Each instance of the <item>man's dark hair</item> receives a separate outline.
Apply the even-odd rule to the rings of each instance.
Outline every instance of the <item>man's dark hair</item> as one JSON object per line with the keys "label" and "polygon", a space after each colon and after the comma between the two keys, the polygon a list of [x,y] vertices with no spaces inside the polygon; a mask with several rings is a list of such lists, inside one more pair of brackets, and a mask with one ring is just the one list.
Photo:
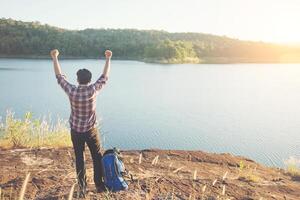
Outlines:
{"label": "man's dark hair", "polygon": [[86,69],[81,69],[77,71],[77,79],[80,85],[81,84],[87,84],[91,81],[92,75],[90,71]]}

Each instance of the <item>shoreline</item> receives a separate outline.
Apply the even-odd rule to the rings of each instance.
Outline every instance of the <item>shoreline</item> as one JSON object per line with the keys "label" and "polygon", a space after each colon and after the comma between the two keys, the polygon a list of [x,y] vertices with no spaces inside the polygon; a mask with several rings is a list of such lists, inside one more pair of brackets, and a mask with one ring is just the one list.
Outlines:
{"label": "shoreline", "polygon": [[[102,193],[96,194],[92,178],[92,163],[88,149],[86,151],[88,186],[88,199],[100,199],[108,196],[112,199],[169,199],[173,197],[177,199],[260,199],[297,199],[300,195],[300,176],[293,175],[283,169],[267,167],[250,159],[240,156],[236,156],[226,153],[217,154],[200,151],[146,149],[142,150],[128,150],[122,151],[122,157],[126,167],[134,175],[134,181],[129,183],[129,190],[116,193]],[[2,190],[2,194],[7,198],[12,187],[14,190],[13,195],[17,196],[27,173],[31,173],[25,194],[25,197],[29,199],[59,199],[67,197],[73,184],[76,182],[73,149],[69,147],[62,147],[60,148],[37,148],[9,149],[0,151],[1,164],[0,169],[0,186]]]}
{"label": "shoreline", "polygon": [[[161,64],[165,65],[174,64],[300,64],[300,59],[298,60],[292,60],[288,61],[275,59],[269,59],[271,60],[265,59],[234,58],[216,57],[204,57],[199,59],[199,62],[183,62],[175,61],[169,62],[168,60],[164,60],[147,58],[129,58],[115,57],[112,59],[116,60],[131,61],[135,61],[153,64]],[[50,56],[46,55],[0,55],[0,59],[32,59],[47,60],[51,59]],[[96,56],[62,56],[61,55],[60,60],[67,60],[94,59],[102,59]]]}

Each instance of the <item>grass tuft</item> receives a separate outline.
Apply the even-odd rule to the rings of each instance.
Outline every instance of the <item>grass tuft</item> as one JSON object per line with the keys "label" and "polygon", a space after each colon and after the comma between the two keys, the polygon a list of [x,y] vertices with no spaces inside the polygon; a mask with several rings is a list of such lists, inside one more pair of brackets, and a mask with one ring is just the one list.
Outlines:
{"label": "grass tuft", "polygon": [[16,118],[13,112],[8,111],[5,118],[5,121],[0,121],[0,147],[5,148],[10,148],[27,147],[31,148],[36,147],[66,147],[71,146],[71,142],[69,130],[66,122],[58,118],[54,125],[53,124],[50,117],[46,118],[47,117],[33,119],[33,113],[28,112],[24,115],[23,119]]}
{"label": "grass tuft", "polygon": [[286,171],[290,176],[295,177],[299,177],[300,179],[300,160],[293,157],[290,157],[289,159],[285,161],[286,169]]}

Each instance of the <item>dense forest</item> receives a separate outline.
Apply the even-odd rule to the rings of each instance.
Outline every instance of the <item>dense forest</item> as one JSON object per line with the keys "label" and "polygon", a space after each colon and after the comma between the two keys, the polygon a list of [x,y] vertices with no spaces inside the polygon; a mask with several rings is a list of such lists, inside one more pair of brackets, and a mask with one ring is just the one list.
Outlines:
{"label": "dense forest", "polygon": [[300,61],[300,47],[292,46],[288,46],[259,42],[243,41],[222,36],[217,36],[209,34],[195,33],[170,33],[165,31],[147,30],[123,29],[96,29],[74,30],[68,30],[47,25],[43,25],[38,22],[25,22],[2,18],[0,21],[0,57],[38,57],[42,58],[48,56],[51,49],[56,48],[61,51],[61,55],[65,58],[96,58],[107,49],[113,50],[114,58],[121,59],[126,59],[139,60],[149,62],[172,63],[199,63],[197,62],[212,63],[243,62],[296,62]]}

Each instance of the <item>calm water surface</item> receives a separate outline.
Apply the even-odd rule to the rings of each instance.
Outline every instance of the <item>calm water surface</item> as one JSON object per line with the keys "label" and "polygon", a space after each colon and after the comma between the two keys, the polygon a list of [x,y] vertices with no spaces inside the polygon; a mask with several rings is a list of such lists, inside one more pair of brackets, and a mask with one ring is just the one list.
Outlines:
{"label": "calm water surface", "polygon": [[[292,156],[300,159],[300,64],[204,64],[200,65],[194,64],[171,65],[148,64],[132,61],[113,61],[112,66],[110,80],[98,98],[97,114],[101,121],[101,127],[102,137],[106,148],[114,146],[124,149],[136,149],[151,148],[201,150],[213,152],[228,152],[249,157],[270,166],[283,166],[283,161]],[[0,114],[3,118],[9,108],[19,117],[23,116],[26,111],[32,111],[35,117],[51,114],[54,119],[58,115],[67,120],[71,109],[67,97],[56,83],[51,60],[13,59],[0,59]],[[87,68],[93,72],[93,82],[100,75],[105,62],[97,60],[63,60],[61,63],[62,69],[70,82],[76,83],[76,71],[80,68]]]}

